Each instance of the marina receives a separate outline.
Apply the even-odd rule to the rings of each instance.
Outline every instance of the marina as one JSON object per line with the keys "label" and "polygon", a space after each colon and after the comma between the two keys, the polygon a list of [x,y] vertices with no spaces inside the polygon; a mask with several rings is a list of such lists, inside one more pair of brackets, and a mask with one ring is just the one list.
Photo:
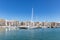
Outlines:
{"label": "marina", "polygon": [[13,29],[11,30],[20,29],[31,29],[36,28],[34,29],[39,28],[60,28],[60,23],[56,22],[34,22],[28,21],[22,22],[14,20],[10,20],[6,21],[5,19],[0,19],[0,28],[5,29],[9,29],[9,30]]}
{"label": "marina", "polygon": [[7,29],[5,30],[10,30],[23,29],[31,29],[44,28],[60,28],[60,22],[49,22],[43,21],[45,22],[36,21],[35,23],[34,18],[34,11],[32,7],[32,11],[30,21],[22,21],[14,20],[10,20],[0,19],[0,28]]}
{"label": "marina", "polygon": [[0,0],[0,40],[60,40],[60,0]]}

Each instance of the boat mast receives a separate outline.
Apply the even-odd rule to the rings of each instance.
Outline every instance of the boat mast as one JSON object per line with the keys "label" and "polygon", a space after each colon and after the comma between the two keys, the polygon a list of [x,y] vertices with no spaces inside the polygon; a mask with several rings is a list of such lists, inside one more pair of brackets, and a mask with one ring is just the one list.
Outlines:
{"label": "boat mast", "polygon": [[32,10],[31,22],[33,22],[33,7]]}
{"label": "boat mast", "polygon": [[32,10],[32,14],[31,19],[32,25],[34,25],[33,20],[33,7]]}

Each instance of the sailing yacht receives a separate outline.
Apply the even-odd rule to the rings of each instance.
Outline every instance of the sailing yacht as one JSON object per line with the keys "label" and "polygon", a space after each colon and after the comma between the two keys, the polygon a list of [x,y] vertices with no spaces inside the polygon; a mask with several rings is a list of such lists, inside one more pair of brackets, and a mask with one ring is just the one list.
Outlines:
{"label": "sailing yacht", "polygon": [[25,29],[29,28],[27,29],[36,28],[34,25],[33,18],[34,14],[33,16],[33,7],[32,10],[31,20],[30,23],[31,23],[30,25],[28,21],[28,25],[27,23],[26,26],[22,27],[24,26],[20,26],[21,29]]}
{"label": "sailing yacht", "polygon": [[31,24],[30,25],[28,24],[30,26],[27,26],[29,30],[29,27],[31,29],[32,28],[36,28],[34,25],[33,18],[34,14],[33,13],[33,7],[32,10],[31,21],[30,20]]}

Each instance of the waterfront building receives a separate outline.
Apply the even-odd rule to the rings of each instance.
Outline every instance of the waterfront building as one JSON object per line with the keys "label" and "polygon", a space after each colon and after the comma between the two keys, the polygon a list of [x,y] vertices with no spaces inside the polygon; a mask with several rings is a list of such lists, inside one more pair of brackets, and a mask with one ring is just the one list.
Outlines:
{"label": "waterfront building", "polygon": [[38,22],[34,22],[34,26],[40,27],[40,23]]}
{"label": "waterfront building", "polygon": [[48,22],[47,24],[47,28],[51,28],[51,22]]}
{"label": "waterfront building", "polygon": [[25,22],[21,22],[20,25],[21,26],[25,26]]}
{"label": "waterfront building", "polygon": [[25,24],[27,26],[31,26],[31,22],[30,21],[26,21]]}
{"label": "waterfront building", "polygon": [[43,22],[40,24],[42,27],[43,28],[51,28],[51,23],[49,22]]}
{"label": "waterfront building", "polygon": [[47,28],[47,24],[49,23],[45,22],[42,22],[42,28]]}
{"label": "waterfront building", "polygon": [[60,23],[58,22],[37,22],[25,21],[20,22],[15,20],[10,20],[0,19],[0,27],[8,27],[6,26],[10,27],[14,26],[12,27],[26,27],[35,28],[39,27],[44,28],[53,28],[60,27]]}
{"label": "waterfront building", "polygon": [[42,27],[42,22],[39,22],[39,27],[43,28]]}
{"label": "waterfront building", "polygon": [[32,27],[33,25],[33,23],[29,21],[23,21],[25,22],[20,22],[20,27],[29,27],[27,26]]}
{"label": "waterfront building", "polygon": [[0,26],[5,26],[5,21],[6,23],[5,19],[0,19]]}
{"label": "waterfront building", "polygon": [[19,21],[14,20],[13,22],[13,26],[19,26]]}
{"label": "waterfront building", "polygon": [[13,20],[9,20],[11,21],[7,21],[7,26],[19,26],[19,21]]}
{"label": "waterfront building", "polygon": [[28,23],[24,21],[25,22],[19,22],[19,27],[20,29],[24,29],[28,28],[27,25],[28,27]]}
{"label": "waterfront building", "polygon": [[34,22],[34,27],[37,28],[42,28],[42,27],[41,24],[42,26],[41,22]]}
{"label": "waterfront building", "polygon": [[57,28],[60,28],[60,23],[57,23],[55,24]]}
{"label": "waterfront building", "polygon": [[51,22],[51,28],[55,28],[56,26],[56,22]]}

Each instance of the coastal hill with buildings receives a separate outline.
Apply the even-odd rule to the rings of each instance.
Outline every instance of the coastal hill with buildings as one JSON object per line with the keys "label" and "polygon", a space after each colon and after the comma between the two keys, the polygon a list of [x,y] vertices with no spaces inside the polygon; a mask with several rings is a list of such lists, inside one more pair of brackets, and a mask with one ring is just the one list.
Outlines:
{"label": "coastal hill with buildings", "polygon": [[59,28],[60,27],[60,23],[56,22],[37,22],[25,21],[24,22],[22,21],[23,22],[15,20],[10,20],[0,19],[0,28],[12,27],[23,28],[29,28],[27,27],[32,28]]}

